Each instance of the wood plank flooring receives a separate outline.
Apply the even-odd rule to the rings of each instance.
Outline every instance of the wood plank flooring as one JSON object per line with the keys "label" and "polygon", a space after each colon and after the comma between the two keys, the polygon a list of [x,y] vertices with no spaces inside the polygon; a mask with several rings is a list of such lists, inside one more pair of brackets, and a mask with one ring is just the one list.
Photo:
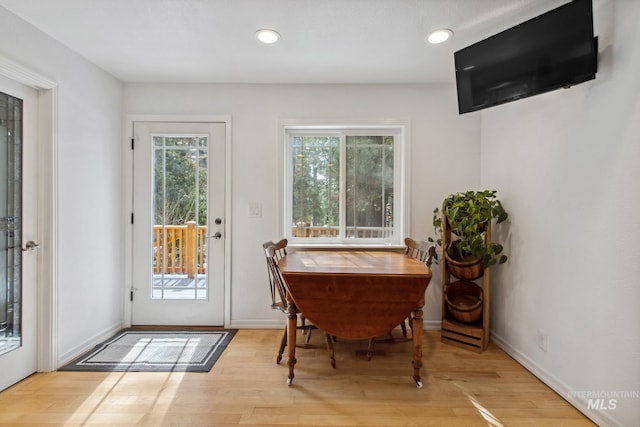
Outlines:
{"label": "wood plank flooring", "polygon": [[241,329],[209,373],[125,373],[59,372],[36,374],[0,393],[0,426],[7,426],[283,426],[537,426],[594,426],[592,422],[494,345],[481,354],[440,343],[438,331],[425,332],[422,376],[425,387],[417,390],[411,378],[411,342],[377,343],[376,350],[381,351],[368,362],[359,351],[366,349],[367,342],[337,340],[336,345],[337,370],[331,368],[321,332],[315,331],[311,338],[312,348],[297,350],[296,378],[292,386],[286,386],[287,369],[285,357],[279,366],[274,362],[282,330],[247,330]]}

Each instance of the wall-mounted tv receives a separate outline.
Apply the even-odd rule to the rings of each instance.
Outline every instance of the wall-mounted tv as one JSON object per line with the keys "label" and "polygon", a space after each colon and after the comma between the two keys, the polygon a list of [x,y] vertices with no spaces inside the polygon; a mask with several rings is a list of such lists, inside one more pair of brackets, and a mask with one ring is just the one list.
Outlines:
{"label": "wall-mounted tv", "polygon": [[593,13],[591,0],[575,0],[458,51],[454,53],[459,110],[460,114],[484,109],[489,107],[584,82],[595,78],[598,52],[597,41],[593,33]]}

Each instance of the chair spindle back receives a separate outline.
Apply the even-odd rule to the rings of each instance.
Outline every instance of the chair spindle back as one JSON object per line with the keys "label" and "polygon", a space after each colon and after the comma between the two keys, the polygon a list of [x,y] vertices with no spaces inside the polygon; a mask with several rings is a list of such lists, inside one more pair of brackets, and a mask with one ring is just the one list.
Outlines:
{"label": "chair spindle back", "polygon": [[278,267],[278,263],[286,254],[286,247],[288,243],[287,239],[283,239],[276,243],[268,241],[262,244],[265,251],[270,288],[273,309],[279,309],[284,312],[286,312],[286,288]]}

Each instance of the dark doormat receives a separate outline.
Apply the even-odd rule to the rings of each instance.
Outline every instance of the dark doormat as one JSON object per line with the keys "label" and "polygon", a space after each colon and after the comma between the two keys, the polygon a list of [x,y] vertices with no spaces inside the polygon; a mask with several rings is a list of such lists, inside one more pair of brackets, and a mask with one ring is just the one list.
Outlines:
{"label": "dark doormat", "polygon": [[58,369],[60,371],[104,371],[167,372],[175,371],[192,372],[209,372],[238,330],[232,329],[224,329],[207,331],[161,330],[139,330],[125,329],[68,364]]}

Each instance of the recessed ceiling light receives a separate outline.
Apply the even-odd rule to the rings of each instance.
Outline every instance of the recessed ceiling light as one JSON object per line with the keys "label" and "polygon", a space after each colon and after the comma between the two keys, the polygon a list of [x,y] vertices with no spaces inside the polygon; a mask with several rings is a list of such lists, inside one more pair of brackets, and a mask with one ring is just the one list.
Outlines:
{"label": "recessed ceiling light", "polygon": [[439,29],[434,31],[428,36],[427,41],[432,44],[438,44],[443,42],[447,40],[453,35],[453,31],[449,29]]}
{"label": "recessed ceiling light", "polygon": [[277,42],[280,38],[280,34],[274,30],[268,29],[259,29],[255,34],[257,39],[263,43],[268,44],[272,44]]}

